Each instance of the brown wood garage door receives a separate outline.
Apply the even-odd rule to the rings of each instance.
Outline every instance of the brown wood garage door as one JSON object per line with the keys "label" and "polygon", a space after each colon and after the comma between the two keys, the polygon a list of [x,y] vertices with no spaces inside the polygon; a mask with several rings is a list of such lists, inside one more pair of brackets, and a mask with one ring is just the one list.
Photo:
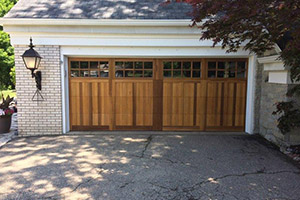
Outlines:
{"label": "brown wood garage door", "polygon": [[103,59],[69,58],[70,125],[71,130],[172,130],[178,131],[182,130],[193,131],[243,131],[245,126],[246,89],[247,85],[247,59]]}

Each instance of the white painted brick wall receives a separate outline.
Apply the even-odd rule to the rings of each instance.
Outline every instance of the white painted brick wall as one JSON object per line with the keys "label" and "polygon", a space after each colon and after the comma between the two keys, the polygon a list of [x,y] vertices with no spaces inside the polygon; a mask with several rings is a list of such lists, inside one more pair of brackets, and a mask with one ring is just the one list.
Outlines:
{"label": "white painted brick wall", "polygon": [[18,104],[18,130],[20,135],[37,135],[60,134],[62,133],[62,103],[61,84],[60,61],[60,50],[59,46],[38,46],[34,48],[43,58],[39,69],[42,73],[42,90],[41,92],[45,100],[41,102],[36,102],[31,100],[36,90],[36,86],[35,79],[31,77],[31,71],[26,68],[21,57],[21,56],[28,47],[26,46],[15,46],[16,77],[16,85]]}

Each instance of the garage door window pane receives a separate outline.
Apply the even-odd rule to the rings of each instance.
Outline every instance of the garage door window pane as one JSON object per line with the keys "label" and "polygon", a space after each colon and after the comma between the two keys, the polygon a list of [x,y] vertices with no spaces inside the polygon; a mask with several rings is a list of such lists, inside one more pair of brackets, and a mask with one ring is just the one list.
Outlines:
{"label": "garage door window pane", "polygon": [[144,62],[144,69],[153,69],[153,63],[151,62]]}
{"label": "garage door window pane", "polygon": [[133,77],[133,71],[125,71],[125,77]]}
{"label": "garage door window pane", "polygon": [[90,62],[90,68],[93,69],[98,69],[98,62]]}
{"label": "garage door window pane", "polygon": [[88,62],[80,62],[80,68],[83,69],[88,69]]}
{"label": "garage door window pane", "polygon": [[184,62],[183,65],[183,69],[187,70],[185,69],[191,69],[191,62]]}
{"label": "garage door window pane", "polygon": [[80,77],[89,77],[89,71],[80,71]]}
{"label": "garage door window pane", "polygon": [[186,78],[190,78],[191,76],[191,71],[183,71],[183,77]]}
{"label": "garage door window pane", "polygon": [[90,71],[90,77],[98,77],[98,71]]}
{"label": "garage door window pane", "polygon": [[229,78],[235,78],[235,71],[229,71]]}
{"label": "garage door window pane", "polygon": [[79,71],[76,71],[72,70],[71,73],[71,77],[79,77]]}
{"label": "garage door window pane", "polygon": [[124,69],[124,63],[122,62],[116,62],[115,64],[115,68],[116,70],[120,69]]}
{"label": "garage door window pane", "polygon": [[118,77],[123,77],[124,76],[123,72],[125,71],[122,71],[118,70],[117,72],[116,70],[115,76]]}
{"label": "garage door window pane", "polygon": [[164,62],[164,69],[171,69],[172,67],[172,63],[170,62]]}
{"label": "garage door window pane", "polygon": [[71,61],[71,68],[74,69],[78,69],[79,67],[79,62],[77,61]]}
{"label": "garage door window pane", "polygon": [[141,62],[135,62],[135,69],[143,69],[143,63]]}
{"label": "garage door window pane", "polygon": [[173,69],[177,70],[175,69],[181,69],[181,62],[173,62]]}
{"label": "garage door window pane", "polygon": [[193,78],[200,78],[201,76],[201,72],[199,71],[193,71]]}
{"label": "garage door window pane", "polygon": [[230,71],[235,71],[236,69],[236,62],[230,62],[228,63]]}
{"label": "garage door window pane", "polygon": [[176,78],[180,78],[181,76],[181,71],[173,71],[173,77]]}
{"label": "garage door window pane", "polygon": [[244,71],[238,71],[237,74],[237,78],[246,78],[246,72]]}
{"label": "garage door window pane", "polygon": [[246,62],[238,62],[237,67],[239,71],[241,71],[246,70]]}
{"label": "garage door window pane", "polygon": [[109,73],[105,71],[100,71],[100,77],[109,77]]}
{"label": "garage door window pane", "polygon": [[216,76],[216,71],[208,71],[208,77],[211,78],[215,78]]}
{"label": "garage door window pane", "polygon": [[212,69],[210,70],[216,69],[216,62],[208,62],[208,69]]}
{"label": "garage door window pane", "polygon": [[100,69],[103,70],[108,70],[109,68],[109,63],[107,62],[100,62]]}
{"label": "garage door window pane", "polygon": [[164,77],[172,77],[172,72],[170,71],[164,71]]}
{"label": "garage door window pane", "polygon": [[143,77],[143,71],[135,71],[134,76],[137,77]]}
{"label": "garage door window pane", "polygon": [[125,69],[133,69],[133,62],[125,62]]}
{"label": "garage door window pane", "polygon": [[152,77],[153,76],[153,72],[148,70],[145,70],[144,73],[144,77]]}
{"label": "garage door window pane", "polygon": [[196,70],[194,69],[199,70],[201,69],[201,62],[193,62],[193,69]]}
{"label": "garage door window pane", "polygon": [[225,69],[225,62],[218,62],[218,69]]}
{"label": "garage door window pane", "polygon": [[225,71],[218,71],[217,75],[219,79],[220,78],[225,78]]}

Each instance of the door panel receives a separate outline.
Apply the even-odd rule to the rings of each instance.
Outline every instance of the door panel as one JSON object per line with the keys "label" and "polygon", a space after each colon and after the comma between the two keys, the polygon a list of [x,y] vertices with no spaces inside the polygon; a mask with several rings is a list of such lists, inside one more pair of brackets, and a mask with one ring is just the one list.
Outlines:
{"label": "door panel", "polygon": [[[178,82],[180,81],[173,82],[169,80],[163,83],[163,127],[192,127],[196,126],[197,120],[196,110],[197,96],[197,83],[191,82]],[[198,124],[201,123],[199,119]]]}
{"label": "door panel", "polygon": [[207,121],[206,126],[220,126],[221,124],[221,111],[222,91],[222,83],[218,82],[208,82],[207,87]]}
{"label": "door panel", "polygon": [[152,126],[153,124],[153,83],[149,82],[145,82],[147,83],[135,83],[134,85],[135,93],[134,91],[135,96],[136,114],[136,125],[139,126]]}
{"label": "door panel", "polygon": [[72,79],[70,82],[70,122],[72,130],[99,130],[108,129],[108,127],[111,123],[111,108],[109,92],[109,82],[107,81],[92,80]]}
{"label": "door panel", "polygon": [[115,96],[115,111],[116,123],[115,121],[116,126],[133,126],[133,83],[122,83],[116,82],[115,85],[115,91],[116,89]]}
{"label": "door panel", "polygon": [[223,130],[242,130],[245,124],[246,94],[246,82],[234,81],[227,82],[225,81],[221,81],[217,82],[209,82],[207,89],[207,119],[206,126],[207,130],[221,130],[223,127]]}

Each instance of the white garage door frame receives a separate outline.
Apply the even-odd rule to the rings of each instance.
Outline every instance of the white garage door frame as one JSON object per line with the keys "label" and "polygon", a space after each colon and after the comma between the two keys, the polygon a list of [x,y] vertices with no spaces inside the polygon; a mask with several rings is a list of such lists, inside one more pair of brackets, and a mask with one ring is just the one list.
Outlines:
{"label": "white garage door frame", "polygon": [[249,53],[245,51],[238,51],[237,53],[227,54],[224,50],[219,47],[211,48],[212,47],[190,48],[176,48],[160,47],[162,48],[154,47],[83,47],[61,47],[61,74],[62,92],[63,126],[63,133],[66,133],[70,131],[69,114],[69,99],[68,82],[69,84],[68,75],[68,57],[81,57],[114,58],[184,58],[248,58],[249,60],[248,70],[247,89],[246,116],[245,133],[254,134],[254,121],[255,93],[256,83],[255,79],[256,75],[256,67],[257,59],[255,55],[249,55]]}

